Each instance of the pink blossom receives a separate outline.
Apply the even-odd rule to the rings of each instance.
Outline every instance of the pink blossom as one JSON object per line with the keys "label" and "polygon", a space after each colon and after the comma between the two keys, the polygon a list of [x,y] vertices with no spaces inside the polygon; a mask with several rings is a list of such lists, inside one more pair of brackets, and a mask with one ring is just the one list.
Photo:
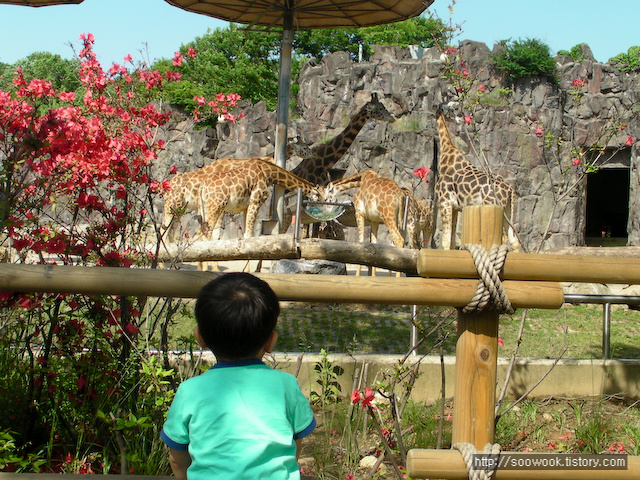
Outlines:
{"label": "pink blossom", "polygon": [[432,169],[423,166],[413,171],[414,176],[418,177],[421,179],[426,181],[431,170]]}
{"label": "pink blossom", "polygon": [[627,146],[629,146],[633,145],[634,141],[634,138],[631,136],[629,136],[626,141],[625,144]]}
{"label": "pink blossom", "polygon": [[371,407],[375,409],[375,408],[371,403],[374,399],[375,398],[373,390],[369,388],[365,388],[365,393],[364,398],[362,404],[363,407]]}
{"label": "pink blossom", "polygon": [[536,136],[542,136],[544,132],[543,131],[541,127],[538,127],[535,133]]}
{"label": "pink blossom", "polygon": [[504,342],[501,336],[498,336],[497,344],[500,346],[504,346]]}
{"label": "pink blossom", "polygon": [[576,166],[580,165],[581,161],[578,157],[574,158],[572,162],[572,166]]}
{"label": "pink blossom", "polygon": [[472,120],[472,115],[470,114],[464,117],[465,124],[467,125],[471,124]]}
{"label": "pink blossom", "polygon": [[486,86],[481,84],[478,88],[481,93],[485,93],[487,90]]}
{"label": "pink blossom", "polygon": [[173,61],[173,65],[176,66],[181,66],[183,62],[184,59],[179,51],[176,51],[174,54]]}
{"label": "pink blossom", "polygon": [[127,62],[132,62],[132,58],[131,54],[128,54],[124,56],[124,61]]}
{"label": "pink blossom", "polygon": [[188,47],[187,55],[191,58],[195,58],[197,55],[197,53],[195,49],[191,46]]}

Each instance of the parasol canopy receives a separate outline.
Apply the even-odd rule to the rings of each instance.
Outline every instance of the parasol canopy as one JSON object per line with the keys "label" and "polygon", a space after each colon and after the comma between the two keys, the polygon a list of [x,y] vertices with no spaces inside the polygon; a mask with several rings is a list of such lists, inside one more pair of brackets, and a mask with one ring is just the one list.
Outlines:
{"label": "parasol canopy", "polygon": [[80,4],[84,0],[0,0],[0,3],[13,5],[24,6],[38,7],[55,5],[74,4]]}
{"label": "parasol canopy", "polygon": [[353,27],[355,28],[402,21],[421,14],[435,0],[265,0],[251,1],[245,0],[164,0],[171,4],[189,11],[222,19],[230,22],[271,27],[284,27],[286,13],[292,16],[294,29]]}

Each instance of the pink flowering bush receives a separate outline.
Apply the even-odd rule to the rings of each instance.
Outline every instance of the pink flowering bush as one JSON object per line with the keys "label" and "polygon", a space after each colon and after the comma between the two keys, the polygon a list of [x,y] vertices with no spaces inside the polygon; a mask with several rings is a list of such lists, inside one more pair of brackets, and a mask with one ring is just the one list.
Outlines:
{"label": "pink flowering bush", "polygon": [[[104,71],[93,50],[94,35],[82,34],[78,76],[83,88],[76,92],[55,91],[50,82],[38,79],[28,80],[18,68],[11,89],[0,90],[0,244],[7,250],[9,262],[124,267],[156,267],[155,254],[146,245],[158,245],[161,232],[153,201],[169,188],[166,171],[155,163],[165,145],[158,137],[158,130],[170,120],[170,111],[161,107],[162,88],[180,78],[180,71],[161,73],[133,64],[130,54],[123,59],[126,66],[115,64]],[[82,296],[0,292],[0,343],[0,405],[0,431],[10,427],[20,459],[8,468],[90,473],[122,472],[159,473],[163,456],[151,461],[146,457],[160,451],[156,429],[162,424],[163,407],[171,398],[172,387],[166,377],[163,363],[149,370],[149,360],[140,354],[155,331],[163,331],[161,349],[167,351],[166,326],[181,305],[169,300],[155,301],[151,307],[147,298]],[[224,121],[235,121],[234,109],[239,96],[221,94],[214,100],[203,99],[193,121],[214,115]],[[25,461],[38,451],[47,453],[36,461]],[[163,312],[163,316],[149,316],[150,309]]]}

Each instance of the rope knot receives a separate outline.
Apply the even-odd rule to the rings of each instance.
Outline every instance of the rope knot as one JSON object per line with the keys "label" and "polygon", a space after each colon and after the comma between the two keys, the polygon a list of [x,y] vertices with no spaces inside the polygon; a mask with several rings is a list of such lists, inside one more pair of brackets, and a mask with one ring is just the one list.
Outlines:
{"label": "rope knot", "polygon": [[[463,458],[468,475],[469,480],[490,480],[498,467],[498,459],[501,449],[500,444],[496,443],[493,444],[487,443],[482,451],[477,450],[472,443],[461,443],[452,444],[452,448],[460,451]],[[482,462],[478,469],[474,463],[474,455],[481,454],[485,456],[489,455],[492,461],[488,463]]]}
{"label": "rope knot", "polygon": [[468,313],[493,308],[500,313],[512,314],[514,310],[505,292],[500,278],[500,274],[503,268],[506,259],[507,249],[507,245],[493,245],[488,253],[482,245],[476,244],[468,244],[463,247],[470,252],[477,270],[480,278],[476,292],[468,305],[463,308],[463,312]]}

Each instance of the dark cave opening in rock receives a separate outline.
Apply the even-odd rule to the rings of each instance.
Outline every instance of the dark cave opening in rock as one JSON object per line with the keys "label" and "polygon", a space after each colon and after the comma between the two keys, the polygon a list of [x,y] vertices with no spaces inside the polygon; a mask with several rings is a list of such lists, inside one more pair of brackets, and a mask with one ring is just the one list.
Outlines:
{"label": "dark cave opening in rock", "polygon": [[586,223],[585,237],[587,245],[609,245],[613,246],[626,245],[628,236],[627,227],[629,212],[630,171],[628,167],[619,168],[601,168],[597,172],[589,174],[587,178]]}

